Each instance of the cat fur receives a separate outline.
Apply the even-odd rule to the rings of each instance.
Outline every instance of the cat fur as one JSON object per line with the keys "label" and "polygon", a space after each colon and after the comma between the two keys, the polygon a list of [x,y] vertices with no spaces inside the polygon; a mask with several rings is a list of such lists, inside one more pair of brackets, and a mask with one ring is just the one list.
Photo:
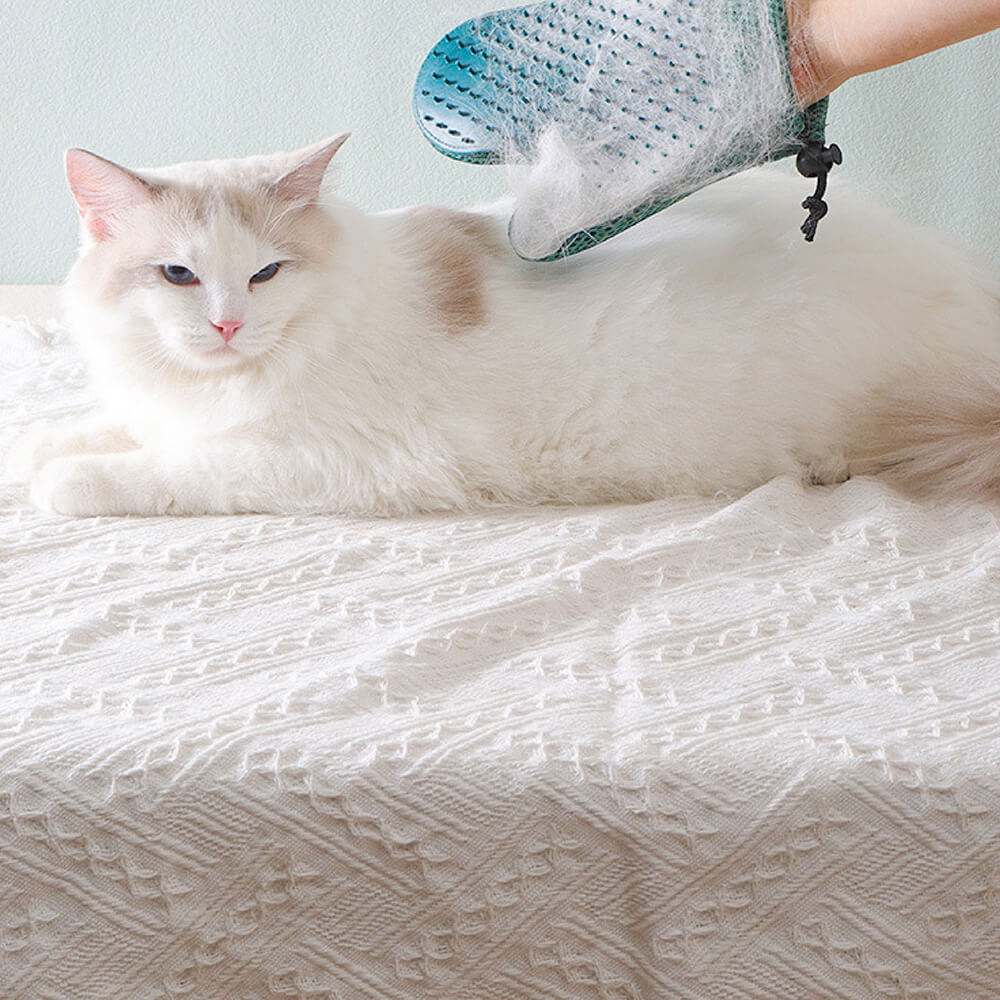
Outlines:
{"label": "cat fur", "polygon": [[[986,270],[939,235],[902,222],[839,189],[817,243],[806,246],[798,232],[803,183],[768,168],[715,184],[599,248],[541,265],[520,260],[507,244],[508,202],[466,212],[428,206],[370,215],[320,188],[328,164],[345,135],[291,153],[130,171],[83,151],[69,151],[66,165],[81,217],[81,248],[64,287],[65,319],[84,357],[100,407],[87,417],[34,430],[15,449],[9,466],[40,508],[68,515],[342,512],[374,516],[468,509],[494,504],[634,502],[681,493],[743,493],[781,474],[829,484],[857,474],[880,473],[910,490],[972,495],[996,489],[1000,478],[1000,312],[996,284]],[[162,265],[187,266],[199,281],[183,287],[164,280]],[[229,319],[243,324],[226,344],[216,323]],[[249,277],[281,260],[274,278],[254,285]]]}

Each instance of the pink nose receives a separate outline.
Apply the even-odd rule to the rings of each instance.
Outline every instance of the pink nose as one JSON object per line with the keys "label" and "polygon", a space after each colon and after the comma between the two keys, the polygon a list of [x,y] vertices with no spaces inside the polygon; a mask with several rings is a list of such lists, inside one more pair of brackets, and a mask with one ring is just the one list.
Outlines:
{"label": "pink nose", "polygon": [[224,342],[228,344],[242,326],[244,322],[237,320],[221,320],[213,323],[213,324],[223,338]]}

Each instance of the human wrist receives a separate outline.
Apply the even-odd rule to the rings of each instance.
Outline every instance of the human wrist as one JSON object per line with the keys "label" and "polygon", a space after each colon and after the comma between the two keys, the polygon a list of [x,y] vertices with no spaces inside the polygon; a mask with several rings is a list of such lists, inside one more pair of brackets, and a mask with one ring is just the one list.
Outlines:
{"label": "human wrist", "polygon": [[829,6],[819,0],[786,0],[786,10],[789,29],[789,58],[790,74],[797,103],[803,108],[816,103],[854,75],[843,60]]}

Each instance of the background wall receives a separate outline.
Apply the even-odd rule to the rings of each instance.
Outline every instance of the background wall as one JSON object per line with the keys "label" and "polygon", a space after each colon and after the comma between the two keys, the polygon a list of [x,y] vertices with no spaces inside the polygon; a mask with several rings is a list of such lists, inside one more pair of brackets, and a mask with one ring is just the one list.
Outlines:
{"label": "background wall", "polygon": [[[137,3],[133,0],[5,0],[3,23],[6,45],[0,65],[0,284],[60,281],[74,254],[77,219],[62,174],[62,149],[77,144],[132,167],[292,148],[348,128],[355,134],[339,156],[342,195],[372,210],[423,201],[460,205],[491,197],[503,190],[503,169],[463,166],[436,154],[420,135],[409,111],[414,73],[430,46],[456,22],[497,5],[491,0],[363,0],[174,0],[170,3]],[[831,180],[834,206],[837,182],[850,177],[915,218],[941,226],[1000,260],[1000,32],[845,85],[833,98],[827,135],[843,147],[847,160]]]}

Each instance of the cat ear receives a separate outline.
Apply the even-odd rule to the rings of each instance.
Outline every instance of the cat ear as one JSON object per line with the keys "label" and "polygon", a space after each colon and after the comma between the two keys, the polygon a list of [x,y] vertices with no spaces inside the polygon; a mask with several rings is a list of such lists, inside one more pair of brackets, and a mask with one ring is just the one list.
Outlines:
{"label": "cat ear", "polygon": [[85,227],[95,239],[101,240],[110,236],[112,219],[125,211],[154,197],[155,191],[152,186],[128,170],[85,150],[74,148],[66,151],[66,172],[68,181]]}
{"label": "cat ear", "polygon": [[271,192],[280,199],[308,204],[316,202],[319,197],[320,186],[329,163],[333,156],[351,134],[345,132],[299,151],[294,166],[275,181],[271,186]]}

